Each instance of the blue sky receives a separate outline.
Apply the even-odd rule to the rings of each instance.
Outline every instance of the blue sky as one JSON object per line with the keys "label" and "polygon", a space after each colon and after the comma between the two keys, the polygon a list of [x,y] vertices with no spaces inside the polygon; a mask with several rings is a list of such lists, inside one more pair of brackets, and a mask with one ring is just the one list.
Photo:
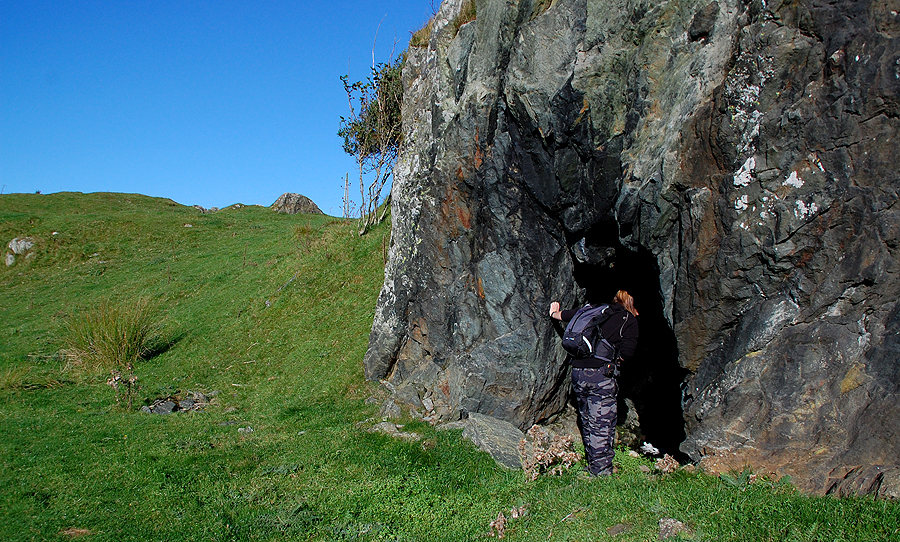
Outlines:
{"label": "blue sky", "polygon": [[396,38],[396,54],[406,48],[411,32],[421,28],[440,4],[426,0],[237,2],[229,1],[27,1],[0,1],[0,183],[3,193],[21,192],[100,191],[137,193],[169,198],[183,204],[222,207],[235,203],[270,205],[283,192],[299,192],[311,198],[328,214],[341,215],[344,175],[354,178],[355,162],[344,153],[336,131],[349,106],[339,77],[349,72],[353,80],[367,76],[377,33],[376,61],[387,61]]}

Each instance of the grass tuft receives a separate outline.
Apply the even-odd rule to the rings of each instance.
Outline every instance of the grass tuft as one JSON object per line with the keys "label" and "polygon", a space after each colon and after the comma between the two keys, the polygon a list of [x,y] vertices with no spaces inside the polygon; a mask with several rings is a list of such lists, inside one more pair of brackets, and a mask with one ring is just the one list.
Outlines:
{"label": "grass tuft", "polygon": [[30,372],[30,367],[16,366],[12,366],[0,373],[0,389],[4,390],[21,389],[27,387],[28,383],[27,378]]}
{"label": "grass tuft", "polygon": [[124,368],[163,350],[167,344],[163,337],[164,322],[159,305],[146,297],[141,297],[134,301],[114,303],[105,299],[91,310],[70,316],[66,323],[66,348],[65,353],[71,368],[92,372],[107,372]]}
{"label": "grass tuft", "polygon": [[422,28],[412,33],[409,45],[411,47],[426,47],[428,46],[434,22],[434,17],[431,17]]}
{"label": "grass tuft", "polygon": [[455,36],[463,25],[476,20],[477,16],[476,4],[474,0],[467,0],[462,6],[458,15],[453,20],[450,25],[451,26],[452,34]]}

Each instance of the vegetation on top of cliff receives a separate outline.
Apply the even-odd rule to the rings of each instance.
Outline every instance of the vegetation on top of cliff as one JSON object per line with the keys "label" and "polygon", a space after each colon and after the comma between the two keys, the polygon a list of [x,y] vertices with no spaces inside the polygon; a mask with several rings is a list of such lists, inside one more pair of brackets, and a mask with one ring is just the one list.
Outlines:
{"label": "vegetation on top of cliff", "polygon": [[434,23],[434,17],[431,17],[422,28],[412,33],[409,45],[411,47],[426,47],[428,46]]}
{"label": "vegetation on top of cliff", "polygon": [[[124,194],[0,195],[0,240],[28,235],[35,240],[34,257],[0,268],[0,452],[0,534],[4,540],[55,539],[83,535],[98,540],[474,540],[493,532],[511,540],[656,540],[662,520],[677,519],[691,529],[680,540],[847,540],[900,540],[900,504],[859,498],[810,498],[762,476],[713,477],[684,470],[662,475],[648,460],[617,451],[618,474],[605,479],[584,479],[573,469],[529,482],[522,471],[504,470],[454,431],[440,431],[418,420],[406,420],[403,431],[419,440],[406,440],[368,431],[380,418],[376,401],[382,386],[364,381],[360,365],[384,271],[383,243],[389,233],[387,222],[359,238],[352,222],[319,215],[285,215],[260,207],[235,208],[208,214],[164,200]],[[138,382],[133,409],[115,401],[104,374],[73,373],[64,369],[65,318],[108,301],[123,307],[143,300],[155,300],[178,333],[171,345],[157,356],[133,363]],[[160,398],[186,399],[208,397],[205,406],[163,416],[139,411]]]}
{"label": "vegetation on top of cliff", "polygon": [[392,177],[394,168],[403,138],[401,109],[403,97],[402,70],[406,55],[402,54],[392,61],[374,65],[367,80],[351,83],[346,75],[341,77],[348,100],[350,112],[348,117],[341,117],[338,135],[344,139],[343,149],[357,160],[360,193],[358,234],[364,235],[375,225],[383,221],[389,206],[384,205],[382,212],[378,213],[381,202],[382,191]]}
{"label": "vegetation on top of cliff", "polygon": [[475,0],[467,0],[461,7],[458,15],[451,21],[450,26],[452,35],[455,36],[463,25],[476,20],[477,14],[476,4]]}
{"label": "vegetation on top of cliff", "polygon": [[[450,22],[448,26],[450,30],[451,37],[455,37],[459,31],[460,27],[467,23],[476,20],[477,16],[476,4],[474,0],[467,0],[461,7],[459,12]],[[422,28],[412,33],[409,45],[411,47],[424,47],[428,46],[434,24],[434,17],[431,17]],[[541,1],[550,1],[548,0],[538,0]]]}

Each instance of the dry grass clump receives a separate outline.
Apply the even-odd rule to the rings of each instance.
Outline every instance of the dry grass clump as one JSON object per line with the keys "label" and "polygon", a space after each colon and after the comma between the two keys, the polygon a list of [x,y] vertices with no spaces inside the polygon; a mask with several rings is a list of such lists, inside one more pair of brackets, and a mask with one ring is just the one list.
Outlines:
{"label": "dry grass clump", "polygon": [[458,32],[460,27],[472,21],[476,20],[477,16],[476,9],[476,4],[474,0],[469,0],[461,6],[460,13],[452,20],[451,26],[454,37]]}
{"label": "dry grass clump", "polygon": [[434,19],[433,17],[426,22],[426,23],[422,28],[412,34],[409,45],[412,47],[428,47],[430,37],[433,27]]}
{"label": "dry grass clump", "polygon": [[660,471],[664,474],[668,474],[676,471],[679,467],[679,463],[670,454],[665,454],[663,457],[658,459],[655,464],[656,469]]}
{"label": "dry grass clump", "polygon": [[132,303],[115,304],[105,300],[96,307],[83,313],[71,315],[64,325],[66,334],[65,339],[66,348],[64,351],[69,367],[90,372],[120,370],[150,356],[154,352],[161,349],[165,342],[162,336],[164,323],[159,306],[147,298],[143,297]]}
{"label": "dry grass clump", "polygon": [[66,348],[63,352],[67,359],[68,368],[86,372],[106,372],[110,375],[106,382],[116,393],[116,402],[127,402],[127,408],[131,409],[134,395],[138,387],[138,379],[134,373],[134,364],[141,359],[146,359],[166,348],[167,344],[162,335],[164,320],[159,306],[144,296],[133,303],[114,304],[105,300],[95,308],[81,314],[70,316],[66,324]]}
{"label": "dry grass clump", "polygon": [[525,438],[520,441],[519,448],[520,455],[522,459],[523,469],[528,480],[534,481],[542,473],[559,475],[580,460],[580,455],[574,451],[572,436],[551,435],[548,431],[537,425],[533,425],[528,431]]}
{"label": "dry grass clump", "polygon": [[[453,36],[456,36],[461,26],[476,19],[476,4],[474,0],[469,0],[462,5],[458,15],[450,22],[449,27]],[[432,16],[422,28],[412,34],[409,45],[411,47],[427,47],[433,30],[434,20]]]}
{"label": "dry grass clump", "polygon": [[489,535],[492,537],[496,536],[501,539],[505,537],[508,520],[511,519],[517,519],[526,515],[527,511],[525,506],[510,509],[509,515],[509,519],[508,519],[501,510],[498,514],[497,518],[490,523],[490,530]]}

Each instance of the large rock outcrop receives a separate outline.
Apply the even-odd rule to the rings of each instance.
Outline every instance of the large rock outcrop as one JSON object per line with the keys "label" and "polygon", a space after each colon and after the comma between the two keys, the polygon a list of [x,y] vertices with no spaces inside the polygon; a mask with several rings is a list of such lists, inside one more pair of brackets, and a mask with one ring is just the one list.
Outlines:
{"label": "large rock outcrop", "polygon": [[323,214],[316,204],[309,198],[300,194],[292,193],[283,193],[270,207],[277,212],[288,214]]}
{"label": "large rock outcrop", "polygon": [[554,0],[548,8],[532,0],[477,0],[477,19],[454,30],[461,0],[445,0],[433,23],[429,47],[411,49],[404,72],[404,125],[406,140],[392,187],[392,248],[364,365],[367,377],[388,380],[399,396],[433,419],[453,420],[466,411],[498,417],[523,428],[559,413],[567,399],[567,372],[556,329],[545,313],[552,299],[570,307],[589,297],[606,298],[619,287],[631,290],[641,311],[641,352],[633,367],[624,367],[621,395],[632,398],[646,434],[715,469],[752,465],[790,475],[809,491],[898,496],[900,449],[896,420],[900,417],[900,287],[898,258],[900,169],[895,162],[900,128],[900,6],[894,1]]}

